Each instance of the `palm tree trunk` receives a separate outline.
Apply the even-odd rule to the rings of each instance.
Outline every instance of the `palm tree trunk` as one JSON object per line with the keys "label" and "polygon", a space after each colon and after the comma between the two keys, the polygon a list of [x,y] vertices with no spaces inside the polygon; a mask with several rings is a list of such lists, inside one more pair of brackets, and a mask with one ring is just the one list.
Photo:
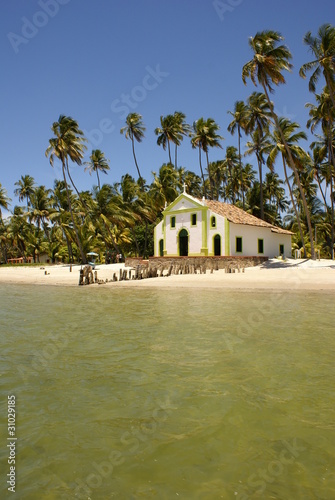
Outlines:
{"label": "palm tree trunk", "polygon": [[78,230],[74,220],[74,217],[69,193],[67,180],[66,179],[65,169],[65,165],[63,162],[62,167],[63,173],[63,177],[65,184],[66,191],[67,195],[67,199],[71,217],[72,222],[76,237],[77,242],[81,257],[83,263],[87,265],[87,259],[85,254],[84,253],[81,242],[79,236]]}
{"label": "palm tree trunk", "polygon": [[290,167],[294,173],[296,181],[298,187],[300,192],[304,210],[307,221],[308,230],[311,249],[311,257],[314,261],[316,258],[313,236],[313,232],[311,223],[310,214],[307,203],[305,194],[302,187],[298,173],[291,152],[278,121],[278,117],[274,111],[272,101],[271,103],[266,86],[263,82],[262,85],[268,102],[275,125],[283,143],[288,157]]}
{"label": "palm tree trunk", "polygon": [[138,166],[136,157],[135,152],[134,143],[134,139],[132,136],[131,140],[132,138],[132,147],[133,155],[135,163],[138,173],[139,180],[140,179],[142,179],[142,177],[140,173],[139,167]]}
{"label": "palm tree trunk", "polygon": [[295,213],[298,226],[304,252],[304,257],[306,257],[307,256],[306,251],[303,232],[302,229],[299,214],[296,205],[291,187],[289,181],[287,173],[286,164],[285,158],[283,154],[282,155],[283,164],[284,170],[285,180],[289,190],[292,205]]}
{"label": "palm tree trunk", "polygon": [[263,221],[264,219],[264,210],[263,191],[262,172],[262,163],[260,158],[256,154],[257,158],[259,171],[260,189],[260,217]]}
{"label": "palm tree trunk", "polygon": [[205,183],[205,180],[202,167],[201,158],[201,148],[199,144],[199,162],[201,174],[203,182],[203,193],[206,200],[207,196]]}
{"label": "palm tree trunk", "polygon": [[176,143],[175,148],[175,168],[177,171],[177,147],[178,147]]}
{"label": "palm tree trunk", "polygon": [[168,146],[169,162],[171,165],[172,163],[171,156],[170,143],[169,139],[167,139]]}
{"label": "palm tree trunk", "polygon": [[209,177],[210,185],[211,195],[211,199],[214,200],[214,189],[212,176],[210,171],[209,164],[208,151],[206,151],[207,168]]}
{"label": "palm tree trunk", "polygon": [[238,147],[239,161],[241,180],[242,197],[243,209],[244,211],[245,209],[245,201],[244,188],[243,175],[241,157],[241,153],[240,140],[241,138],[240,127],[238,124]]}
{"label": "palm tree trunk", "polygon": [[329,93],[332,103],[334,110],[335,108],[335,98],[332,87],[331,83],[332,83],[329,78],[329,75],[327,71],[325,75],[325,76],[327,87],[329,91]]}
{"label": "palm tree trunk", "polygon": [[100,180],[98,172],[98,170],[96,170],[98,183],[99,192],[101,188],[100,185]]}
{"label": "palm tree trunk", "polygon": [[334,229],[334,200],[333,171],[332,166],[335,170],[335,161],[332,140],[332,126],[331,122],[328,122],[328,146],[330,161],[330,190],[331,212],[331,259],[334,260],[334,244],[335,240]]}

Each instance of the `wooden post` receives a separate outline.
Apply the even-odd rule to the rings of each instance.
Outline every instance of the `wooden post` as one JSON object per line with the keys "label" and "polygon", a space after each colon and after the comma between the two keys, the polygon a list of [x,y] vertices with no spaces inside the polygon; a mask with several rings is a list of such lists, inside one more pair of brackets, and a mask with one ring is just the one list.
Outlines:
{"label": "wooden post", "polygon": [[120,267],[119,272],[119,281],[122,281],[123,277],[122,276],[122,270]]}
{"label": "wooden post", "polygon": [[98,281],[97,271],[94,271],[94,280],[96,284]]}
{"label": "wooden post", "polygon": [[83,269],[80,269],[79,281],[79,285],[83,285]]}

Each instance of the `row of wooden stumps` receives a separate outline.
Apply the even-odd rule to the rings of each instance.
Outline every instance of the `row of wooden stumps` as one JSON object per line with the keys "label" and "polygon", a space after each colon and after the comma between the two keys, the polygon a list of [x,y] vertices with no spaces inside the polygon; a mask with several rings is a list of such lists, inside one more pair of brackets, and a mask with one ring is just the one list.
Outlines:
{"label": "row of wooden stumps", "polygon": [[[137,265],[136,268],[126,269],[119,269],[119,272],[113,273],[113,278],[110,280],[104,280],[98,279],[97,271],[93,271],[92,266],[88,265],[85,266],[80,270],[79,285],[99,284],[103,284],[109,281],[112,282],[134,280],[139,280],[158,277],[168,277],[172,275],[193,274],[206,274],[208,270],[212,273],[219,268],[217,263],[208,265],[204,264],[171,264],[165,265],[161,264],[157,265],[151,263],[148,265]],[[225,267],[225,273],[245,272],[245,268],[240,266],[236,267]]]}

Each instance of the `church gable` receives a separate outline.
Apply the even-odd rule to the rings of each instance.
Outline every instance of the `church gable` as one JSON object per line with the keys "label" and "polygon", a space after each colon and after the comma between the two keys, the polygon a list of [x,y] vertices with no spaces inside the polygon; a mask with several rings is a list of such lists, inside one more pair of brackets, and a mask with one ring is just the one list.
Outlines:
{"label": "church gable", "polygon": [[195,210],[204,209],[204,206],[196,199],[185,193],[184,193],[180,195],[179,195],[174,202],[173,202],[164,210],[163,214],[166,215],[172,212],[184,211],[189,210]]}

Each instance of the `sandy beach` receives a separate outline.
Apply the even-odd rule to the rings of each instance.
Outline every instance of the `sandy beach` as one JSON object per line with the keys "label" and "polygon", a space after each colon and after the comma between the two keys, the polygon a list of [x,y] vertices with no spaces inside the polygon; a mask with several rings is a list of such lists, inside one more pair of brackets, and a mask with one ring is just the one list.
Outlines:
{"label": "sandy beach", "polygon": [[[284,262],[276,259],[271,259],[260,266],[246,268],[244,273],[226,274],[223,269],[211,273],[192,275],[176,275],[140,280],[135,280],[116,282],[111,281],[115,272],[119,275],[119,269],[130,269],[121,264],[97,265],[98,279],[109,281],[102,285],[94,284],[89,287],[140,287],[179,288],[204,288],[260,290],[324,290],[335,291],[335,262],[330,260],[313,261],[304,259],[298,260],[289,259]],[[15,284],[27,284],[63,286],[78,286],[80,265],[74,265],[71,272],[69,265],[57,265],[47,266],[42,263],[40,267],[34,266],[6,267],[0,268],[0,283]]]}

